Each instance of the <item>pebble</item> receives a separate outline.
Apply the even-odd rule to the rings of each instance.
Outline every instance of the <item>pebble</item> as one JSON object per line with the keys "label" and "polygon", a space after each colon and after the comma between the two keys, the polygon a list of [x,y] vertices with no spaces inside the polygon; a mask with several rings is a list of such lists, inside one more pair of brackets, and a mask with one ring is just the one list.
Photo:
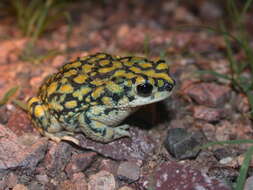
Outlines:
{"label": "pebble", "polygon": [[253,176],[249,176],[251,177],[248,177],[244,186],[244,190],[252,190],[253,188]]}
{"label": "pebble", "polygon": [[119,190],[135,190],[127,186],[124,186],[118,189]]}
{"label": "pebble", "polygon": [[213,83],[208,83],[204,82],[202,83],[195,83],[183,89],[183,93],[189,96],[190,97],[199,104],[202,105],[204,105],[210,107],[222,107],[230,98],[230,88],[225,86],[220,85]]}
{"label": "pebble", "polygon": [[116,188],[116,182],[113,175],[110,173],[106,171],[101,171],[95,174],[90,176],[88,184],[88,190],[115,190]]}
{"label": "pebble", "polygon": [[194,106],[193,109],[193,116],[194,118],[203,120],[209,122],[217,122],[222,119],[226,116],[226,111],[223,109],[215,108],[211,108],[204,106]]}
{"label": "pebble", "polygon": [[17,184],[13,189],[14,190],[28,190],[28,189],[25,185],[21,184]]}
{"label": "pebble", "polygon": [[205,138],[204,134],[200,132],[190,133],[185,130],[186,129],[180,128],[173,128],[169,130],[166,138],[164,142],[164,145],[168,152],[173,156],[178,159],[185,159],[194,158],[198,155],[199,151],[200,150],[194,150],[195,147],[199,146],[203,143]]}
{"label": "pebble", "polygon": [[117,175],[120,179],[125,180],[129,183],[131,183],[138,180],[140,176],[140,168],[135,162],[127,161],[128,162],[124,162],[120,163],[120,164],[117,171]]}

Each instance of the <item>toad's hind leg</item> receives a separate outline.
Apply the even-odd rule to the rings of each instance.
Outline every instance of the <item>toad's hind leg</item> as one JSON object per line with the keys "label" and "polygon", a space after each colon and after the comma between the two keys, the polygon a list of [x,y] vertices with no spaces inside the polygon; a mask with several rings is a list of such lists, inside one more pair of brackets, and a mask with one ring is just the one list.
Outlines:
{"label": "toad's hind leg", "polygon": [[122,137],[128,137],[131,135],[130,134],[127,130],[129,126],[127,125],[123,125],[115,127],[111,127],[106,125],[101,122],[94,120],[88,120],[86,117],[86,121],[84,114],[80,114],[79,118],[79,122],[81,129],[85,134],[87,137],[92,139],[93,140],[105,143],[107,143]]}
{"label": "toad's hind leg", "polygon": [[39,98],[35,97],[34,97],[29,100],[28,101],[28,111],[30,115],[36,129],[43,135],[54,141],[59,142],[62,140],[70,141],[78,145],[79,141],[75,138],[73,137],[74,133],[75,132],[65,130],[59,123],[55,118],[49,115],[47,107],[42,103],[41,102]]}

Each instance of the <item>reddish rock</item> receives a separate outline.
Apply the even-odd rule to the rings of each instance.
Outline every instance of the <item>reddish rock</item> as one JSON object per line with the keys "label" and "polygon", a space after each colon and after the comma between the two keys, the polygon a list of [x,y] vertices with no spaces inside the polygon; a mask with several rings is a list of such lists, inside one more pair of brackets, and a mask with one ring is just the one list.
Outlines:
{"label": "reddish rock", "polygon": [[133,188],[126,186],[124,186],[118,189],[119,190],[133,190],[135,189],[131,189]]}
{"label": "reddish rock", "polygon": [[55,189],[57,188],[51,188],[54,186],[49,187],[51,186],[47,185],[51,183],[49,182],[46,184],[41,184],[40,182],[36,181],[31,181],[28,186],[28,189],[31,190],[48,190]]}
{"label": "reddish rock", "polygon": [[222,19],[222,15],[224,14],[224,10],[223,9],[220,5],[219,3],[215,3],[215,0],[214,2],[212,1],[208,2],[210,1],[203,1],[201,4],[200,8],[199,9],[201,10],[199,10],[201,18],[202,18],[209,21],[216,21],[220,19]]}
{"label": "reddish rock", "polygon": [[118,166],[118,162],[115,161],[111,159],[103,159],[100,163],[99,170],[104,170],[109,172],[115,175],[116,175]]}
{"label": "reddish rock", "polygon": [[16,61],[18,58],[18,53],[21,53],[21,50],[23,50],[26,42],[27,42],[27,39],[23,38],[24,39],[20,38],[22,39],[15,39],[3,41],[1,41],[0,45],[1,53],[0,57],[0,61],[1,65],[3,62],[4,64],[9,62],[10,61]]}
{"label": "reddish rock", "polygon": [[52,61],[52,65],[55,67],[59,67],[62,66],[66,61],[67,63],[66,56],[62,55],[58,55],[55,57],[54,58]]}
{"label": "reddish rock", "polygon": [[92,163],[93,162],[95,161],[95,156],[96,158],[97,153],[93,152],[90,152],[88,153],[74,154],[71,159],[69,163],[67,165],[65,169],[65,172],[69,175],[67,176],[71,176],[75,173],[80,172],[84,170],[89,167]]}
{"label": "reddish rock", "polygon": [[85,176],[84,174],[80,172],[81,173],[75,173],[72,178],[71,180],[75,186],[76,190],[87,190],[88,188],[88,182],[87,184]]}
{"label": "reddish rock", "polygon": [[249,101],[246,95],[240,94],[236,97],[235,104],[235,106],[238,111],[242,113],[246,113],[250,111],[250,106]]}
{"label": "reddish rock", "polygon": [[20,109],[14,109],[16,110],[12,112],[8,121],[7,126],[10,129],[17,135],[19,136],[26,133],[30,133],[35,131],[32,125],[30,118],[29,118],[27,113]]}
{"label": "reddish rock", "polygon": [[191,24],[193,25],[198,23],[198,21],[197,17],[196,17],[186,8],[182,6],[178,6],[180,7],[177,7],[174,13],[174,17],[173,20],[175,19],[176,22],[182,23],[186,23]]}
{"label": "reddish rock", "polygon": [[244,188],[244,190],[252,190],[253,188],[253,176],[249,176],[251,177],[247,178]]}
{"label": "reddish rock", "polygon": [[134,162],[129,161],[125,162],[122,162],[119,166],[117,173],[117,174],[119,178],[128,182],[131,183],[138,180],[140,176],[140,167]]}
{"label": "reddish rock", "polygon": [[172,42],[173,38],[174,37],[172,32],[164,32],[160,30],[154,30],[150,28],[149,29],[145,28],[142,26],[137,26],[133,28],[126,24],[124,24],[119,27],[117,33],[116,31],[116,35],[118,46],[124,49],[132,51],[139,51],[144,49],[144,51],[149,51],[149,49],[152,49],[152,53],[156,52],[157,53],[159,54],[161,47],[165,47],[167,43],[168,44]]}
{"label": "reddish rock", "polygon": [[47,153],[45,159],[44,164],[47,169],[48,173],[48,175],[54,177],[60,174],[64,169],[70,158],[72,149],[71,150],[71,146],[69,143],[61,141],[60,143],[56,143],[51,141],[51,145],[48,152]]}
{"label": "reddish rock", "polygon": [[206,120],[204,121],[212,122],[216,122],[222,119],[226,116],[226,110],[217,108],[211,108],[204,106],[194,106],[193,109],[193,116],[197,119]]}
{"label": "reddish rock", "polygon": [[183,93],[189,96],[190,97],[199,104],[202,105],[204,105],[212,107],[222,107],[229,98],[230,96],[230,88],[225,86],[220,85],[213,83],[195,83],[183,89]]}
{"label": "reddish rock", "polygon": [[6,106],[1,106],[0,109],[0,123],[2,124],[6,124],[7,123],[9,119],[9,115],[8,110]]}
{"label": "reddish rock", "polygon": [[58,185],[56,189],[59,190],[77,190],[75,188],[75,184],[74,186],[73,182],[70,181],[72,180],[66,180],[62,182],[59,184],[59,187]]}
{"label": "reddish rock", "polygon": [[192,190],[196,190],[200,189],[207,190],[231,190],[228,186],[216,179],[208,177],[207,175],[203,174],[199,171],[191,168],[191,167],[184,165],[179,164],[175,162],[165,162],[161,164],[160,165],[160,166],[156,168],[152,176],[146,177],[140,180],[141,186],[148,189],[165,190],[169,189]]}
{"label": "reddish rock", "polygon": [[131,138],[122,138],[109,143],[100,143],[89,139],[84,136],[85,135],[79,134],[75,136],[80,140],[80,145],[81,147],[86,149],[90,149],[103,155],[103,156],[111,158],[117,160],[144,160],[155,152],[154,151],[155,146],[153,140],[148,136],[147,131],[139,129],[140,128],[130,127]]}
{"label": "reddish rock", "polygon": [[3,180],[0,180],[0,189],[6,189],[7,188],[7,184],[5,179],[1,179]]}
{"label": "reddish rock", "polygon": [[12,188],[16,185],[17,185],[18,181],[18,176],[12,172],[10,173],[9,174],[6,179],[6,186],[11,189]]}
{"label": "reddish rock", "polygon": [[118,41],[119,47],[121,47],[128,50],[135,51],[139,50],[143,48],[145,39],[147,34],[146,33],[147,31],[143,28],[131,28],[127,25],[122,25],[117,32]]}
{"label": "reddish rock", "polygon": [[97,173],[91,176],[90,176],[88,184],[88,189],[91,190],[115,190],[116,188],[116,183],[113,175],[110,173],[106,171],[101,171]]}
{"label": "reddish rock", "polygon": [[14,190],[28,190],[28,189],[25,185],[21,184],[17,184],[13,189]]}
{"label": "reddish rock", "polygon": [[35,176],[36,180],[42,184],[45,184],[49,182],[49,180],[48,176],[44,174],[45,175],[41,174],[39,175],[37,175]]}
{"label": "reddish rock", "polygon": [[4,174],[10,172],[8,171],[13,171],[16,169],[22,168],[22,171],[28,173],[33,172],[36,168],[37,164],[43,159],[45,155],[45,151],[47,150],[47,142],[46,138],[42,138],[38,140],[34,145],[28,146],[22,145],[19,141],[17,137],[12,131],[5,127],[1,125],[0,126],[0,153],[1,157],[0,162],[0,174]]}
{"label": "reddish rock", "polygon": [[[220,124],[216,126],[215,137],[218,141],[222,141],[234,139],[252,139],[252,135],[253,131],[251,121],[249,120],[237,120],[237,121],[233,123],[227,120],[223,120],[223,121],[219,123]],[[243,145],[243,144],[240,146],[244,146],[247,144]]]}

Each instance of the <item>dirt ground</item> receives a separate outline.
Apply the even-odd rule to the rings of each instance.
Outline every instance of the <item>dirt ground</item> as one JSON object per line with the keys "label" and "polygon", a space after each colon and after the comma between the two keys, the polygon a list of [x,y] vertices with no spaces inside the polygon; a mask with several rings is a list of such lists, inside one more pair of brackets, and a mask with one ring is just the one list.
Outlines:
{"label": "dirt ground", "polygon": [[[67,62],[82,56],[98,52],[105,52],[115,55],[135,55],[147,57],[151,59],[162,57],[170,64],[170,72],[176,81],[176,86],[171,97],[167,100],[147,107],[137,112],[128,119],[132,126],[130,130],[132,137],[122,139],[106,144],[99,143],[86,138],[81,134],[76,135],[81,142],[80,147],[65,141],[56,143],[42,136],[33,127],[27,113],[11,101],[0,107],[0,190],[15,189],[47,190],[55,189],[98,190],[102,189],[109,190],[117,189],[124,190],[166,190],[170,189],[189,190],[227,190],[231,189],[238,175],[245,151],[249,148],[248,144],[215,146],[196,152],[192,148],[213,141],[222,141],[240,139],[252,139],[253,135],[252,121],[247,117],[250,107],[246,96],[232,88],[229,82],[211,75],[199,75],[198,70],[213,70],[223,74],[230,74],[229,62],[226,56],[226,45],[222,35],[199,26],[206,26],[218,27],[218,21],[226,18],[224,5],[215,1],[200,0],[195,3],[172,1],[149,1],[145,0],[135,1],[80,1],[71,5],[70,9],[73,25],[69,36],[70,25],[63,20],[58,21],[38,39],[33,50],[35,54],[44,55],[53,50],[59,52],[40,60],[24,60],[22,56],[28,42],[29,38],[23,36],[12,16],[0,16],[0,98],[12,87],[19,86],[19,91],[15,94],[15,99],[25,102],[31,96],[35,95],[40,85],[47,76],[57,71],[60,66]],[[237,59],[244,58],[241,51],[237,49],[236,54]],[[252,176],[251,167],[247,175]],[[249,22],[248,26],[250,31],[252,25]]]}

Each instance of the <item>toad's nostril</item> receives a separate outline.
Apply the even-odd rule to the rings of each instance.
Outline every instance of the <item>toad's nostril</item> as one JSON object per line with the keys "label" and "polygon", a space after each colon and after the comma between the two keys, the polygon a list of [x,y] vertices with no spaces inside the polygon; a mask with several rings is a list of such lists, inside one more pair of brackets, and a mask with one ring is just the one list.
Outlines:
{"label": "toad's nostril", "polygon": [[170,91],[173,89],[175,83],[171,84],[173,83],[165,83],[164,85],[164,89]]}

